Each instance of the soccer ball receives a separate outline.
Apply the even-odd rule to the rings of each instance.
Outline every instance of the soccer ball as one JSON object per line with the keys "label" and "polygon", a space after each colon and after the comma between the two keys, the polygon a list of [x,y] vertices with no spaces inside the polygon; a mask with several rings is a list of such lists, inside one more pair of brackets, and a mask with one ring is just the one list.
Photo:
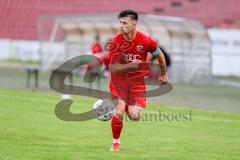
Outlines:
{"label": "soccer ball", "polygon": [[113,117],[115,109],[115,104],[110,100],[105,99],[103,100],[100,99],[96,101],[93,106],[93,110],[95,117],[99,120],[103,121],[107,121],[111,119]]}

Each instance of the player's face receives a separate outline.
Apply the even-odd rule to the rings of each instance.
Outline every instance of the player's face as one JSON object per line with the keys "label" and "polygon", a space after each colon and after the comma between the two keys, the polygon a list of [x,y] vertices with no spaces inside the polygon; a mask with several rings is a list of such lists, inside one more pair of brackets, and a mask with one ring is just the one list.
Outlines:
{"label": "player's face", "polygon": [[123,17],[119,19],[120,24],[120,28],[121,32],[123,35],[127,35],[133,32],[136,28],[136,21],[132,19],[129,17]]}

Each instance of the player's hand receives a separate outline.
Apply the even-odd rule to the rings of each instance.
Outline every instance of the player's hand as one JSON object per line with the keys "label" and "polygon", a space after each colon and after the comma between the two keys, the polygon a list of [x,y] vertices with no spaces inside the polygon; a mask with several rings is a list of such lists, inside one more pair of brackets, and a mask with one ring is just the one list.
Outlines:
{"label": "player's hand", "polygon": [[160,83],[163,84],[167,84],[168,83],[168,79],[167,75],[161,75],[159,78]]}

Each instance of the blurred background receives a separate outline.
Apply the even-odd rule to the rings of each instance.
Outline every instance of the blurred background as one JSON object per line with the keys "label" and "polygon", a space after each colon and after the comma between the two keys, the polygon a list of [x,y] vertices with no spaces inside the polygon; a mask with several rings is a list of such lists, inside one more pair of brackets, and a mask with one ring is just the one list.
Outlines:
{"label": "blurred background", "polygon": [[[117,15],[121,10],[130,9],[138,11],[140,15],[138,30],[153,37],[166,52],[169,58],[168,74],[170,78],[170,82],[174,84],[174,90],[167,95],[155,98],[154,97],[152,102],[169,104],[174,106],[195,107],[209,110],[240,113],[240,104],[238,99],[240,95],[240,20],[240,1],[236,0],[150,0],[100,0],[98,1],[92,0],[0,0],[0,88],[9,89],[21,89],[33,91],[51,91],[48,81],[49,76],[52,70],[70,58],[81,55],[92,54],[97,54],[103,49],[105,44],[115,35],[119,32],[119,28],[117,19]],[[84,68],[75,71],[70,79],[67,83],[72,83],[80,85],[87,85],[93,88],[98,88],[102,90],[108,90],[108,73],[103,74],[100,80],[92,84],[88,84],[81,79],[84,74]]]}

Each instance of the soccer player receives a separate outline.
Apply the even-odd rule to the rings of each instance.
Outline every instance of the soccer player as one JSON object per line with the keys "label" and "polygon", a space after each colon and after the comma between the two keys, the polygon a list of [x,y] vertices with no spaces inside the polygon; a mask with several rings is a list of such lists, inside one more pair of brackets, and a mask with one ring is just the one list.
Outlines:
{"label": "soccer player", "polygon": [[146,35],[136,30],[137,23],[138,19],[138,13],[132,10],[123,10],[118,16],[118,21],[119,19],[121,33],[114,37],[111,42],[116,49],[112,49],[108,55],[110,58],[110,70],[111,74],[110,87],[111,96],[116,103],[116,107],[115,114],[112,119],[111,124],[113,140],[111,150],[116,152],[119,151],[120,145],[120,139],[121,131],[123,127],[123,117],[125,112],[132,121],[139,121],[142,115],[143,115],[143,111],[146,105],[146,91],[144,81],[144,77],[147,73],[145,67],[141,67],[141,63],[147,63],[147,53],[151,53],[155,63],[159,63],[161,71],[161,75],[159,75],[159,83],[166,84],[168,80],[166,73],[166,65],[164,56],[161,51],[156,42]]}
{"label": "soccer player", "polygon": [[103,51],[103,49],[100,43],[100,36],[97,34],[95,37],[95,43],[92,45],[91,50],[91,51],[93,55],[96,54],[101,54]]}

